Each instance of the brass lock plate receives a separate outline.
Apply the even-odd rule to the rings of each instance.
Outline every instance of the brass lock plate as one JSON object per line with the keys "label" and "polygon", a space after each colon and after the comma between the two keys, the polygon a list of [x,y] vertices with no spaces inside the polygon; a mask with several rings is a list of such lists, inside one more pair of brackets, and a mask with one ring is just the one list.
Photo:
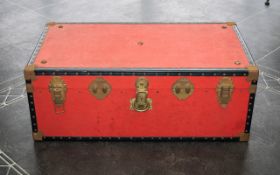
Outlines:
{"label": "brass lock plate", "polygon": [[65,102],[65,98],[67,89],[67,87],[62,78],[58,76],[54,76],[51,81],[49,85],[49,90],[51,94],[53,102],[57,105],[61,105]]}
{"label": "brass lock plate", "polygon": [[234,87],[232,79],[229,77],[223,77],[219,82],[216,89],[217,97],[219,102],[222,107],[226,107],[230,100],[231,100]]}
{"label": "brass lock plate", "polygon": [[191,96],[194,90],[194,86],[192,82],[185,78],[180,78],[182,79],[179,79],[173,84],[172,89],[172,93],[180,100],[184,100],[190,96],[190,94]]}
{"label": "brass lock plate", "polygon": [[59,76],[53,76],[49,84],[49,92],[51,93],[52,99],[55,105],[55,111],[56,113],[60,113],[64,112],[64,104],[66,96],[67,89],[67,85],[64,83],[63,79]]}
{"label": "brass lock plate", "polygon": [[147,79],[143,77],[139,77],[136,81],[135,83],[136,89],[136,97],[131,99],[130,102],[130,109],[138,112],[142,112],[153,109],[152,108],[152,99],[148,98],[148,89],[149,83]]}
{"label": "brass lock plate", "polygon": [[93,81],[90,83],[89,88],[90,93],[98,99],[103,99],[110,94],[111,90],[111,85],[104,79],[100,77],[97,78]]}

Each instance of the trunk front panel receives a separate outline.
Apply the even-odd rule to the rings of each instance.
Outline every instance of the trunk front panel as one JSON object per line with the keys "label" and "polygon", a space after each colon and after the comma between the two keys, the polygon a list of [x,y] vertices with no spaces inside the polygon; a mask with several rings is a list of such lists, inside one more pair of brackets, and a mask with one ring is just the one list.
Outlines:
{"label": "trunk front panel", "polygon": [[60,114],[55,114],[55,106],[48,88],[48,87],[53,76],[37,76],[33,83],[33,92],[36,109],[37,122],[38,130],[46,136],[62,136],[69,137],[73,136],[84,137],[239,137],[240,133],[244,132],[248,108],[250,82],[246,81],[246,77],[241,76],[231,77],[234,87],[231,100],[226,107],[222,107],[218,101],[216,90],[217,85],[222,77],[216,76],[189,76],[185,77],[195,86],[193,92],[186,100],[179,100],[172,92],[172,84],[182,77],[178,76],[146,76],[149,82],[148,93],[148,98],[152,99],[152,109],[144,112],[138,112],[130,109],[130,100],[136,96],[136,91],[135,82],[138,76],[101,76],[111,85],[111,90],[108,96],[103,99],[98,99],[89,92],[90,83],[98,77],[94,76],[61,76],[67,86],[67,90],[64,105],[64,112]]}

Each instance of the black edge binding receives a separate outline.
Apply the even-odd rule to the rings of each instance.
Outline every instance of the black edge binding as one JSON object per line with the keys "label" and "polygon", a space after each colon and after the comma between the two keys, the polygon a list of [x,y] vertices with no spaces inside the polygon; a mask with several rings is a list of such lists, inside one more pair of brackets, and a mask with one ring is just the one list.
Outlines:
{"label": "black edge binding", "polygon": [[45,76],[51,76],[55,75],[66,76],[85,76],[89,75],[94,76],[247,76],[248,74],[248,70],[246,69],[178,69],[151,69],[124,69],[126,68],[120,69],[102,69],[90,68],[86,69],[70,68],[69,69],[63,68],[54,68],[56,69],[48,68],[38,68],[34,71],[36,75]]}
{"label": "black edge binding", "polygon": [[241,33],[237,25],[236,24],[233,28],[237,35],[239,40],[240,40],[240,41],[242,45],[242,47],[248,59],[250,64],[252,65],[256,65],[253,58],[251,53],[248,47],[247,46],[247,45],[244,39],[243,38]]}
{"label": "black edge binding", "polygon": [[156,142],[161,141],[159,142],[166,141],[204,141],[202,142],[212,141],[210,142],[217,141],[219,142],[228,141],[226,142],[230,141],[234,142],[239,141],[239,137],[43,137],[43,140],[46,141],[91,141],[141,141],[147,141]]}
{"label": "black edge binding", "polygon": [[32,93],[27,93],[27,94],[29,105],[30,114],[32,126],[32,131],[34,132],[38,132],[37,123],[36,114],[33,95]]}
{"label": "black edge binding", "polygon": [[[248,107],[247,116],[245,126],[245,131],[243,132],[247,133],[250,133],[251,123],[253,115],[254,104],[255,100],[256,93],[250,93]],[[253,85],[257,85],[257,81],[253,81],[252,84]]]}

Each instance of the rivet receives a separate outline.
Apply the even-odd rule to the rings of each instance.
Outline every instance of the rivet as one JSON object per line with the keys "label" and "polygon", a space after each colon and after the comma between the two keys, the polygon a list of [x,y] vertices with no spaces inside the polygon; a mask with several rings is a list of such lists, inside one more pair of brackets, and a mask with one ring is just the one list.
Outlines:
{"label": "rivet", "polygon": [[222,29],[227,29],[227,26],[222,26]]}
{"label": "rivet", "polygon": [[59,25],[58,28],[63,28],[63,25]]}
{"label": "rivet", "polygon": [[41,59],[41,64],[46,64],[47,62],[47,60],[43,59],[42,61]]}
{"label": "rivet", "polygon": [[137,45],[142,46],[144,43],[142,41],[138,41],[137,44]]}
{"label": "rivet", "polygon": [[234,62],[235,65],[240,65],[242,63],[238,60],[237,60],[235,61]]}

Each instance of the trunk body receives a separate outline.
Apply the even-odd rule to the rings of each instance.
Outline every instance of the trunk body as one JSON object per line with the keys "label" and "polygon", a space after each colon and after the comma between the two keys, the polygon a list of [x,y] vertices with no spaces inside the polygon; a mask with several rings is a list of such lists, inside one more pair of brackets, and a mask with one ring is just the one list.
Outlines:
{"label": "trunk body", "polygon": [[114,139],[166,140],[176,139],[199,140],[223,140],[248,141],[252,116],[258,73],[247,48],[239,33],[235,23],[189,24],[92,24],[49,23],[43,33],[30,61],[25,69],[25,74],[34,140],[70,139],[74,140]]}

